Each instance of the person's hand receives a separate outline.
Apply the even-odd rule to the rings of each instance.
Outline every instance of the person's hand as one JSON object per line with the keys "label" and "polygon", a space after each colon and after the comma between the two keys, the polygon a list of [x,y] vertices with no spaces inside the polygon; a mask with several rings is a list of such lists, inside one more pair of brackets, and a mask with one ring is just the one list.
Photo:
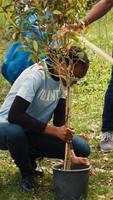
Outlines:
{"label": "person's hand", "polygon": [[69,128],[64,125],[64,126],[57,127],[57,131],[56,136],[60,139],[66,142],[70,142],[72,140],[73,134],[73,129]]}
{"label": "person's hand", "polygon": [[75,151],[71,150],[71,159],[72,163],[79,164],[90,165],[89,159],[84,157],[77,157],[74,152]]}
{"label": "person's hand", "polygon": [[62,27],[62,35],[64,35],[69,32],[79,32],[83,30],[83,26],[80,25],[82,24],[64,24]]}
{"label": "person's hand", "polygon": [[50,135],[57,137],[62,140],[66,142],[70,142],[71,141],[73,136],[73,132],[74,132],[72,128],[69,128],[64,125],[59,127],[58,126],[54,126],[50,124],[47,124],[44,130],[44,133]]}
{"label": "person's hand", "polygon": [[[90,163],[88,158],[82,157],[77,157],[74,152],[75,151],[71,150],[71,160],[74,165],[74,163],[77,164],[81,164],[85,165],[90,166]],[[91,167],[89,171],[89,175],[91,176],[95,175],[95,170]]]}

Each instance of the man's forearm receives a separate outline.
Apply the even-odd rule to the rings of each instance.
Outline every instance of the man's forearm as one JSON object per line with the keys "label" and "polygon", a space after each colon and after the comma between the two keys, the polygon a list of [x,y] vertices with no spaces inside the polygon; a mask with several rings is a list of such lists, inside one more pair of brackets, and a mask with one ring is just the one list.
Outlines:
{"label": "man's forearm", "polygon": [[59,128],[55,126],[50,124],[47,124],[44,130],[44,133],[49,135],[56,136],[57,136],[58,129]]}
{"label": "man's forearm", "polygon": [[65,124],[65,117],[66,103],[66,99],[62,99],[62,97],[59,101],[57,106],[55,110],[54,111],[53,124],[56,126],[61,126]]}
{"label": "man's forearm", "polygon": [[102,0],[100,1],[95,5],[93,7],[86,16],[83,20],[84,21],[86,25],[90,24],[95,21],[99,19],[105,15],[113,6],[113,0]]}
{"label": "man's forearm", "polygon": [[27,109],[30,104],[30,103],[18,96],[17,96],[14,101],[10,109],[8,116],[8,121],[11,123],[19,124],[21,126],[27,130],[28,130],[32,133],[33,132],[41,132],[39,133],[43,132],[47,124],[43,122],[41,122],[41,121],[34,118],[28,114],[26,112]]}

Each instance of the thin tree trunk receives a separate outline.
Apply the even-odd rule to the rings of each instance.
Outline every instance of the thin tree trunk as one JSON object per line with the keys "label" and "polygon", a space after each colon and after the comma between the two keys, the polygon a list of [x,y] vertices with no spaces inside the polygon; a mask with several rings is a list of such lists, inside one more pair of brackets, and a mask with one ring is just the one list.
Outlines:
{"label": "thin tree trunk", "polygon": [[[71,143],[73,141],[70,141],[70,142],[65,144],[65,153],[64,166],[64,170],[69,170],[71,165]],[[70,121],[70,106],[71,108],[70,103],[71,98],[70,93],[71,93],[70,90],[70,86],[69,86],[67,91],[66,106],[66,126],[69,127],[70,123],[69,125]]]}

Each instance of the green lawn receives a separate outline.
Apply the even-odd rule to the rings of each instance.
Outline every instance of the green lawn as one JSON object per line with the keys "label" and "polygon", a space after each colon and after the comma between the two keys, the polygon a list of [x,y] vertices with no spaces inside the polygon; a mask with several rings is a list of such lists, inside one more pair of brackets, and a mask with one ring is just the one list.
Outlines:
{"label": "green lawn", "polygon": [[[96,172],[95,176],[90,177],[89,184],[89,189],[88,196],[87,200],[113,200],[113,153],[104,154],[99,151],[97,147],[99,143],[100,134],[101,126],[101,119],[103,107],[104,96],[110,77],[111,65],[99,57],[94,54],[91,49],[86,48],[90,59],[90,68],[86,77],[84,81],[78,84],[73,87],[72,110],[72,117],[71,122],[75,130],[75,133],[87,136],[92,149],[92,152],[90,157],[91,163]],[[54,200],[53,185],[53,179],[50,170],[52,164],[47,160],[43,161],[42,164],[45,170],[45,177],[39,180],[39,187],[36,194],[25,194],[21,192],[19,184],[20,176],[17,168],[16,168],[9,155],[8,152],[4,152],[0,151],[0,200]],[[84,36],[95,44],[103,49],[110,54],[111,54],[113,42],[113,21],[112,23],[113,15],[112,10],[106,17],[90,26],[89,30],[85,34]],[[0,104],[2,103],[5,96],[10,86],[3,78],[4,77],[0,76]],[[1,35],[0,57],[1,61],[4,54],[4,50],[7,45],[7,40],[4,40],[3,35]]]}

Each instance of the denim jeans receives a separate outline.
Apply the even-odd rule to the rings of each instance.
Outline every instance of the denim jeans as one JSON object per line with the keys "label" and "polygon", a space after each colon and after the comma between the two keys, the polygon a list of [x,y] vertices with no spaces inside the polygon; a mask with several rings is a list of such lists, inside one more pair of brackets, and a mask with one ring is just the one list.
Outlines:
{"label": "denim jeans", "polygon": [[102,124],[102,132],[113,131],[113,66],[112,68],[111,79],[108,86],[105,96],[104,105],[103,113]]}
{"label": "denim jeans", "polygon": [[[9,123],[8,122],[4,123],[0,122],[0,149],[3,150],[9,150],[10,153],[12,158],[14,159],[15,163],[19,168],[21,172],[22,173],[26,173],[32,174],[32,170],[31,161],[33,158],[42,157],[56,158],[63,159],[64,157],[65,147],[65,143],[59,139],[58,138],[41,133],[27,133],[23,128],[18,125]],[[73,137],[72,145],[73,143],[73,148],[77,156],[81,156],[86,157],[90,154],[90,150],[89,146],[86,141],[77,136]]]}
{"label": "denim jeans", "polygon": [[19,168],[22,173],[25,171],[27,173],[33,173],[31,169],[30,162],[30,160],[28,148],[28,140],[25,134],[24,129],[19,126],[15,124],[7,123],[9,122],[4,123],[0,122],[0,149],[3,150],[9,150],[10,153],[12,158],[14,159],[15,163]]}

